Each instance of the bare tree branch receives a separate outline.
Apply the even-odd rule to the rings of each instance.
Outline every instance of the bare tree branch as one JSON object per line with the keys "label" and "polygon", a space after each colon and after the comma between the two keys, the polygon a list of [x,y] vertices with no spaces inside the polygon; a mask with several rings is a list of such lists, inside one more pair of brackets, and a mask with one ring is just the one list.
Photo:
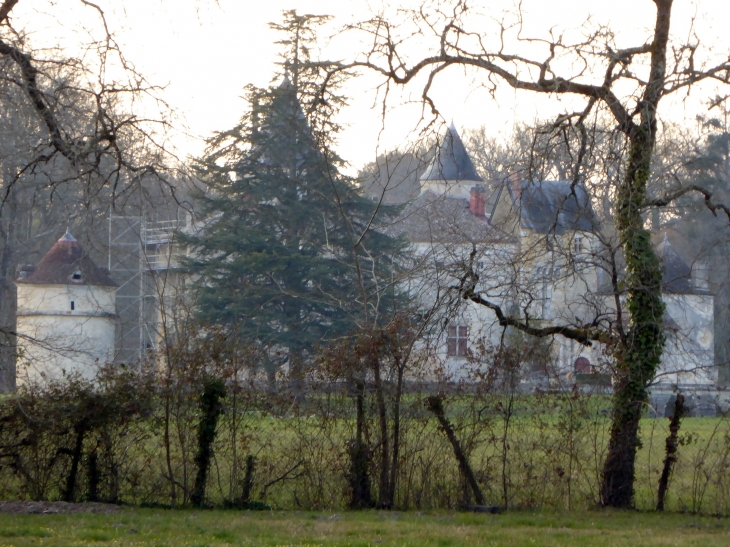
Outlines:
{"label": "bare tree branch", "polygon": [[18,2],[18,0],[5,0],[0,8],[0,24],[2,24],[7,18],[10,12]]}
{"label": "bare tree branch", "polygon": [[667,206],[677,199],[692,192],[703,194],[705,206],[711,211],[714,216],[717,216],[717,211],[723,211],[730,222],[730,208],[722,203],[716,203],[712,201],[713,193],[705,188],[697,185],[690,185],[680,189],[673,193],[666,196],[645,202],[645,207],[663,207]]}

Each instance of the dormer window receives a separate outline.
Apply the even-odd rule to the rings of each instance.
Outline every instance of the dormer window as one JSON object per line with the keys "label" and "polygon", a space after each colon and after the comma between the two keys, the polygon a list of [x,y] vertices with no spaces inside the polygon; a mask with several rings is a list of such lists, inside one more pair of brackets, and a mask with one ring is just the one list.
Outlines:
{"label": "dormer window", "polygon": [[75,271],[72,275],[71,277],[73,281],[77,281],[75,282],[81,281],[82,277],[82,273],[79,271]]}

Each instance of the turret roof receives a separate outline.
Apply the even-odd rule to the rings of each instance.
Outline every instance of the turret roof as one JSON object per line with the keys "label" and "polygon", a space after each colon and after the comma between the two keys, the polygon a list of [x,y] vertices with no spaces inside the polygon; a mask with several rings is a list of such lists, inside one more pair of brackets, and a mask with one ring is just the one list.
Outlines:
{"label": "turret roof", "polygon": [[35,269],[26,277],[17,280],[17,283],[34,284],[85,285],[116,287],[116,283],[110,278],[108,270],[97,266],[85,252],[79,243],[68,231],[56,242],[41,260]]}
{"label": "turret roof", "polygon": [[453,122],[452,122],[447,133],[444,137],[438,150],[431,163],[419,180],[468,181],[480,182],[483,180],[477,173],[473,163],[466,150]]}

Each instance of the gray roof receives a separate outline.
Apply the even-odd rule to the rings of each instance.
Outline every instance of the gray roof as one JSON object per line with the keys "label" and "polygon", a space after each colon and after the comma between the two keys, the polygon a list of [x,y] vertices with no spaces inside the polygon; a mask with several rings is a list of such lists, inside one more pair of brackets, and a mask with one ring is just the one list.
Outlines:
{"label": "gray roof", "polygon": [[519,184],[519,193],[514,183],[509,182],[505,183],[513,202],[518,209],[522,227],[544,234],[550,233],[561,234],[570,231],[596,231],[601,227],[593,211],[587,190],[582,183],[574,184],[569,181],[532,181],[522,180]]}
{"label": "gray roof", "polygon": [[428,180],[469,181],[481,182],[482,178],[477,173],[473,163],[467,152],[461,139],[452,121],[447,133],[443,139],[439,148],[434,158],[429,166],[419,180]]}
{"label": "gray roof", "polygon": [[386,230],[390,236],[405,236],[411,243],[492,243],[513,241],[511,238],[495,227],[490,225],[485,217],[478,217],[470,212],[468,199],[445,196],[427,190],[407,205],[401,214]]}

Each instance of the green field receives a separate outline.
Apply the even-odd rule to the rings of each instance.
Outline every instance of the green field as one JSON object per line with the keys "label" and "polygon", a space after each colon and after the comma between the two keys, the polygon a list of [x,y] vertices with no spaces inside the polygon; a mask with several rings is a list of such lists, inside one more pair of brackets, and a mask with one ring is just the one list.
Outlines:
{"label": "green field", "polygon": [[608,511],[562,513],[546,512],[511,512],[501,515],[484,515],[449,512],[350,512],[338,513],[209,511],[126,509],[117,514],[97,515],[86,514],[64,515],[0,515],[0,546],[79,546],[83,545],[146,546],[313,546],[390,546],[409,547],[490,545],[495,546],[660,546],[726,546],[730,544],[730,520],[690,515]]}

